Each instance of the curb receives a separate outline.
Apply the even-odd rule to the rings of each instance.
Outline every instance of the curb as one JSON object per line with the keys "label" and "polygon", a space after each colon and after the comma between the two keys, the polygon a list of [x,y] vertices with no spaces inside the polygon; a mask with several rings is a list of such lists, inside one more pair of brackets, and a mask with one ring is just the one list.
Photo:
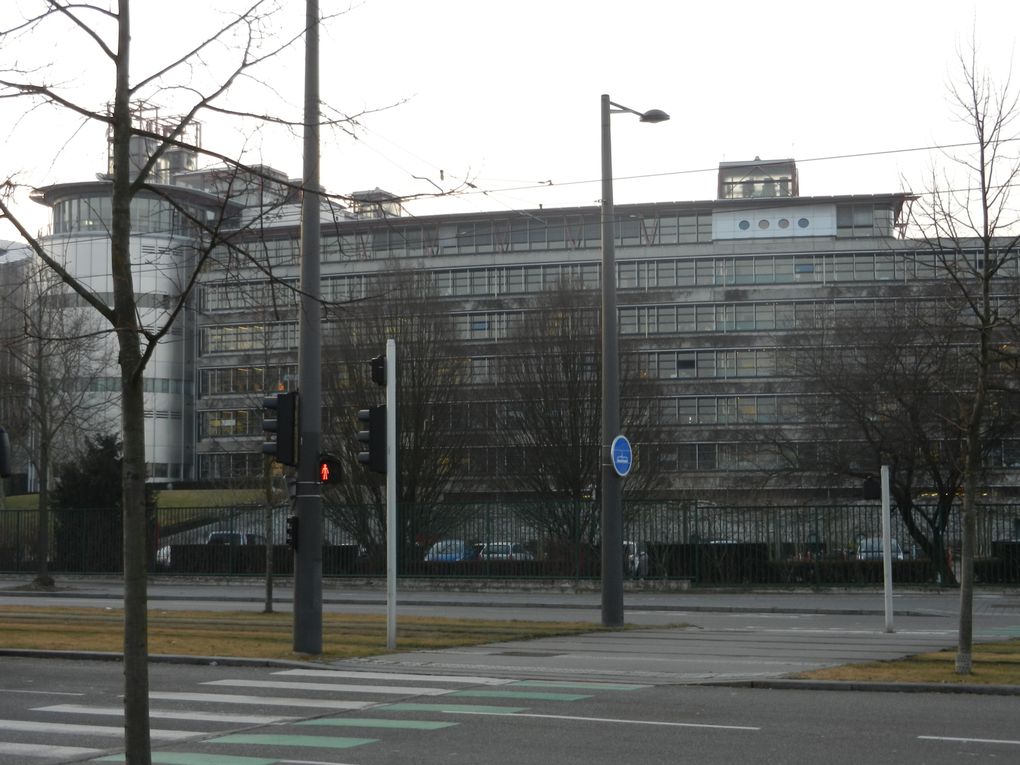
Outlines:
{"label": "curb", "polygon": [[[642,603],[630,607],[639,610],[667,613],[676,612],[794,614],[844,615],[859,616],[882,616],[885,610],[874,608],[777,607]],[[412,595],[399,598],[400,605],[435,608],[440,607],[455,607],[518,608],[521,603],[496,600],[475,600],[463,599],[457,601],[417,598]],[[22,590],[0,590],[5,597],[59,597],[86,600],[107,600],[112,597],[108,593]],[[231,595],[207,596],[190,594],[185,598],[190,601],[207,602],[263,603],[265,599],[259,596]],[[385,597],[364,598],[329,597],[324,596],[321,603],[333,605],[368,606],[386,606]],[[599,603],[585,603],[528,601],[527,606],[531,608],[573,610],[589,610],[599,608]],[[148,593],[147,602],[170,601],[182,601],[182,596],[168,594]],[[894,616],[911,617],[924,617],[935,616],[929,611],[899,610],[894,612]],[[273,596],[273,604],[293,604],[293,598]]]}
{"label": "curb", "polygon": [[892,693],[928,693],[1015,696],[1020,696],[1020,685],[985,685],[969,683],[952,684],[946,683],[903,683],[851,681],[807,680],[777,678],[772,680],[724,681],[717,682],[709,681],[699,684],[723,687],[786,690],[837,691],[862,691]]}
{"label": "curb", "polygon": [[[1003,696],[1020,696],[1020,685],[982,685],[970,683],[953,684],[943,683],[902,683],[789,679],[778,678],[769,680],[701,681],[673,684],[678,685],[783,690],[895,693],[929,693]],[[216,666],[297,668],[324,669],[334,665],[312,660],[296,660],[238,657],[176,655],[172,654],[151,654],[148,658],[150,663]],[[121,662],[123,653],[22,649],[0,649],[0,656],[22,658]],[[423,677],[428,677],[428,673],[421,673]]]}

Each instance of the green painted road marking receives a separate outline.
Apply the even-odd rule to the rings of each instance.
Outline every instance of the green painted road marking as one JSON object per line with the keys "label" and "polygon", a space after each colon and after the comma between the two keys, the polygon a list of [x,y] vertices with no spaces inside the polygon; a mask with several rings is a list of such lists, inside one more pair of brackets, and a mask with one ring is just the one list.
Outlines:
{"label": "green painted road marking", "polygon": [[527,707],[511,707],[476,705],[448,704],[436,703],[396,703],[377,707],[375,709],[408,712],[438,712],[484,714],[504,714],[508,715],[526,711]]}
{"label": "green painted road marking", "polygon": [[528,680],[511,682],[510,687],[558,688],[586,690],[625,691],[631,691],[645,689],[653,686],[645,685],[583,682]]}
{"label": "green painted road marking", "polygon": [[232,734],[225,736],[208,740],[208,743],[225,744],[244,744],[289,747],[312,747],[334,749],[346,749],[377,742],[379,739],[297,735],[245,734]]}
{"label": "green painted road marking", "polygon": [[[274,765],[280,761],[277,757],[269,759],[253,757],[177,752],[153,751],[151,757],[152,765]],[[91,762],[125,762],[125,754],[102,757]]]}
{"label": "green painted road marking", "polygon": [[395,720],[375,718],[353,718],[341,717],[309,720],[294,723],[299,726],[317,726],[360,727],[390,729],[426,730],[436,730],[455,726],[459,723],[448,722],[405,720]]}
{"label": "green painted road marking", "polygon": [[576,701],[590,698],[590,696],[577,694],[513,691],[466,690],[450,692],[447,696],[456,697],[463,697],[520,700],[563,701]]}
{"label": "green painted road marking", "polygon": [[1005,627],[977,630],[976,633],[978,636],[1011,637],[1020,636],[1020,627],[1016,626],[1005,626]]}

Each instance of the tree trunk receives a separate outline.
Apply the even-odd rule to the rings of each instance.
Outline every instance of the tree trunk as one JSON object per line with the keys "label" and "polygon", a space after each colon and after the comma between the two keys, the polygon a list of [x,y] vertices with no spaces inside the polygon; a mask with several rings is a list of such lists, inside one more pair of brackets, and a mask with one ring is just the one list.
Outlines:
{"label": "tree trunk", "polygon": [[39,446],[37,469],[39,482],[39,489],[36,546],[36,574],[34,582],[37,586],[49,588],[55,583],[48,571],[48,556],[50,544],[49,523],[49,493],[48,488],[51,451],[49,413],[49,385],[41,339],[38,352],[32,363],[36,365],[35,376],[35,399],[36,422],[38,428]]}
{"label": "tree trunk", "polygon": [[113,158],[111,256],[115,321],[119,350],[121,377],[123,447],[123,521],[124,615],[125,735],[126,761],[132,765],[151,765],[151,746],[149,729],[146,540],[144,410],[141,343],[130,250],[130,210],[133,176],[130,160],[131,118],[129,73],[130,29],[129,0],[118,0],[118,53],[116,57],[116,84],[113,114]]}
{"label": "tree trunk", "polygon": [[972,674],[973,617],[973,587],[974,583],[973,562],[975,544],[976,522],[975,511],[965,491],[964,506],[961,512],[962,517],[960,593],[960,619],[958,635],[958,646],[955,663],[955,673],[960,674]]}
{"label": "tree trunk", "polygon": [[272,461],[268,458],[264,458],[263,480],[264,498],[266,505],[264,520],[265,551],[265,597],[263,613],[273,613],[273,555],[274,547],[273,524]]}
{"label": "tree trunk", "polygon": [[988,391],[988,373],[991,363],[991,348],[993,321],[991,307],[991,277],[987,266],[991,254],[987,238],[984,249],[984,270],[980,286],[981,290],[978,317],[980,322],[979,329],[974,390],[966,423],[966,446],[963,485],[964,490],[961,523],[960,619],[955,670],[957,674],[970,674],[972,670],[974,560],[976,544],[976,503],[982,466],[982,435],[983,417]]}

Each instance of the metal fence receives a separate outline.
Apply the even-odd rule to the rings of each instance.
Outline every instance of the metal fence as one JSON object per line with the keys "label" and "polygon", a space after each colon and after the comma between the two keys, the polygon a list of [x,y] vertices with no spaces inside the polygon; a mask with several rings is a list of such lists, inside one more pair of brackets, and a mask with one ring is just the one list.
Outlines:
{"label": "metal fence", "polygon": [[[628,577],[647,580],[688,580],[700,585],[878,584],[882,578],[880,510],[873,505],[737,508],[690,503],[630,503],[625,506],[624,569]],[[400,508],[398,570],[404,577],[590,579],[600,577],[599,508],[594,502],[456,505]],[[160,509],[148,524],[149,567],[155,575],[264,575],[268,542],[272,547],[272,571],[285,577],[293,572],[293,550],[284,542],[289,505],[274,508],[250,507]],[[55,574],[108,574],[121,572],[121,523],[115,512],[102,509],[53,511],[50,515],[48,570]],[[323,575],[328,576],[383,576],[386,569],[382,515],[377,508],[325,505],[324,513]],[[979,516],[975,567],[978,583],[1020,584],[1020,506],[982,506]],[[960,532],[956,514],[934,556],[923,553],[895,512],[892,519],[893,580],[905,583],[949,583],[957,575]],[[0,510],[0,571],[31,573],[38,568],[38,513],[34,510]]]}

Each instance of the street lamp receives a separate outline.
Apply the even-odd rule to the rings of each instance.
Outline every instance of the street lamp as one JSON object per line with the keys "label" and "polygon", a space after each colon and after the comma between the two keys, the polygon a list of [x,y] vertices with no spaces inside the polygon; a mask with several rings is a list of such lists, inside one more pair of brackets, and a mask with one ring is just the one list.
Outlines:
{"label": "street lamp", "polygon": [[602,424],[600,457],[601,461],[602,499],[601,533],[602,541],[602,624],[608,627],[623,625],[623,525],[621,499],[621,479],[613,466],[612,442],[620,433],[619,364],[617,323],[614,215],[610,120],[612,114],[625,112],[638,116],[642,122],[656,123],[668,120],[670,115],[658,109],[639,112],[611,101],[604,93],[601,97],[601,151],[602,173],[601,234],[602,258],[601,262],[602,294],[601,314],[602,326]]}

